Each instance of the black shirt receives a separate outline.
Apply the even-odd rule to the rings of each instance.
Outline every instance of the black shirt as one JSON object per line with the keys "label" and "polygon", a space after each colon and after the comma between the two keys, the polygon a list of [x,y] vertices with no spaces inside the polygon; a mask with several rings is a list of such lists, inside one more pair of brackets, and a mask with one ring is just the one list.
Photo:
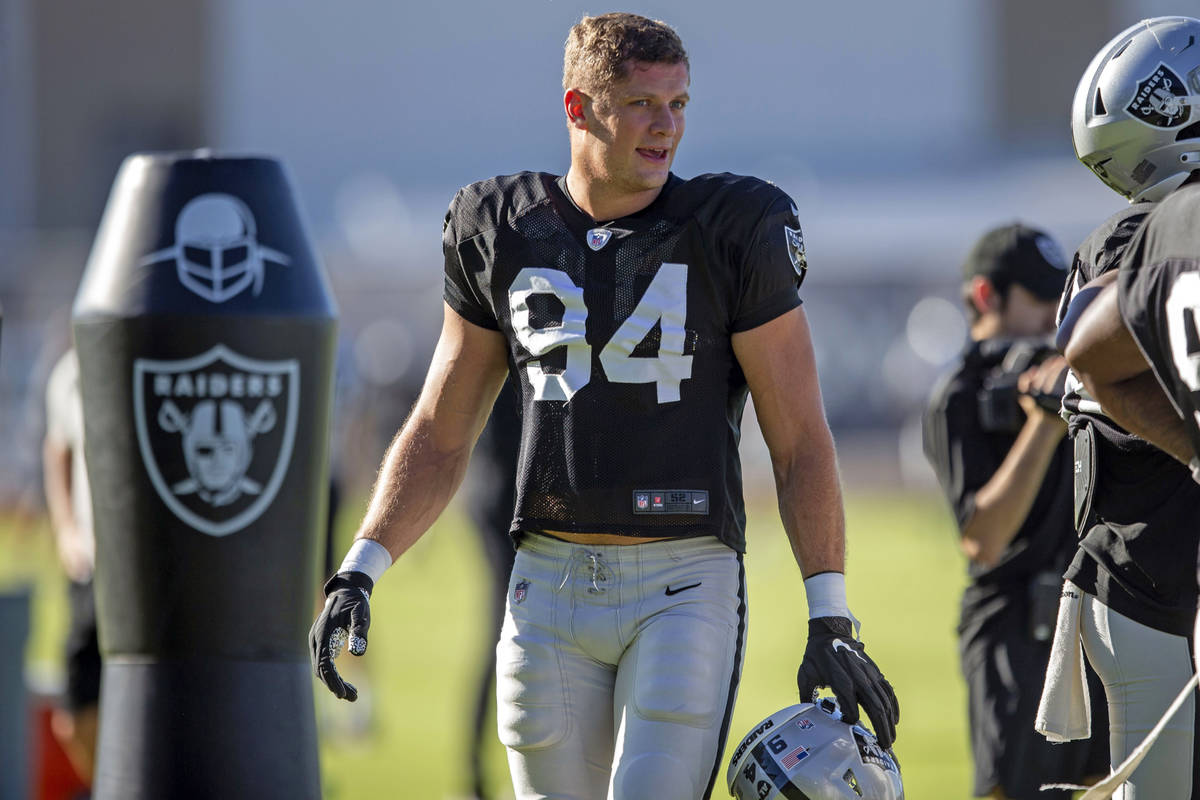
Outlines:
{"label": "black shirt", "polygon": [[776,186],[754,178],[722,174],[682,180],[673,175],[649,207],[622,219],[598,223],[572,203],[562,178],[542,173],[522,173],[473,184],[458,192],[447,215],[444,236],[447,303],[469,323],[501,331],[507,340],[511,372],[520,392],[523,422],[513,531],[549,530],[680,537],[710,535],[743,552],[745,522],[738,445],[747,384],[732,350],[731,336],[774,319],[800,305],[797,289],[804,269],[803,241],[793,202]]}
{"label": "black shirt", "polygon": [[1200,185],[1189,185],[1168,196],[1150,216],[1123,260],[1119,277],[1119,304],[1122,317],[1157,378],[1185,423],[1195,452],[1200,455],[1200,332],[1196,313],[1200,310]]}
{"label": "black shirt", "polygon": [[[1074,254],[1070,272],[1059,309],[1058,321],[1060,325],[1066,309],[1074,295],[1085,285],[1106,272],[1116,269],[1127,246],[1154,206],[1148,202],[1140,202],[1122,209],[1109,218],[1089,235]],[[1129,433],[1105,415],[1097,402],[1091,398],[1075,375],[1069,373],[1063,404],[1069,422],[1076,428],[1086,422],[1105,440],[1102,446],[1145,455],[1152,459],[1161,458],[1164,454],[1152,445]]]}
{"label": "black shirt", "polygon": [[[1017,433],[986,431],[981,423],[979,395],[986,376],[1003,361],[1010,342],[1001,338],[970,343],[950,372],[939,381],[932,392],[923,427],[925,453],[938,478],[961,530],[975,513],[975,493],[992,478],[1017,439]],[[1074,551],[1075,539],[1071,518],[1072,476],[1070,444],[1064,439],[1054,455],[1029,512],[998,562],[988,568],[971,561],[967,570],[972,580],[963,597],[961,631],[984,626],[989,618],[1018,602],[1023,604],[1032,576],[1045,570],[1061,571]]]}
{"label": "black shirt", "polygon": [[[1129,433],[1104,415],[1102,409],[1073,382],[1064,401],[1072,430],[1089,425],[1096,435],[1096,470],[1092,511],[1083,524],[1079,549],[1065,576],[1114,610],[1138,622],[1176,635],[1191,635],[1197,600],[1195,568],[1191,558],[1179,558],[1180,551],[1195,552],[1200,536],[1196,513],[1200,506],[1200,487],[1192,481],[1186,467],[1154,446]],[[1141,203],[1119,211],[1090,235],[1075,257],[1076,280],[1068,285],[1068,295],[1104,272],[1117,268],[1133,249],[1153,204]]]}

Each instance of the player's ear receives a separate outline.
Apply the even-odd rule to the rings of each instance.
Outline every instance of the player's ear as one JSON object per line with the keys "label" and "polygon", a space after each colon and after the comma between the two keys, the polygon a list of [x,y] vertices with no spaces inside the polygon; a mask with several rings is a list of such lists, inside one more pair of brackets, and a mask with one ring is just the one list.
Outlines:
{"label": "player's ear", "polygon": [[572,88],[567,90],[564,95],[563,102],[568,125],[579,130],[587,130],[587,109],[589,105],[588,98],[580,90]]}
{"label": "player's ear", "polygon": [[977,312],[981,315],[994,311],[1000,310],[1000,296],[993,283],[984,276],[974,276],[971,280],[969,291],[970,299]]}

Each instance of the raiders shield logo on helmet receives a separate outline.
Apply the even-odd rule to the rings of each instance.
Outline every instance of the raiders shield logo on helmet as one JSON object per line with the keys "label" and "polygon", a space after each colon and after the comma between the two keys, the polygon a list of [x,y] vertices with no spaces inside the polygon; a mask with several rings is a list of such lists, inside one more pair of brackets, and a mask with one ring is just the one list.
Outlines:
{"label": "raiders shield logo on helmet", "polygon": [[1130,104],[1126,107],[1126,111],[1136,119],[1152,126],[1162,128],[1171,128],[1187,123],[1191,115],[1191,109],[1187,102],[1187,88],[1183,80],[1165,64],[1160,63],[1153,73],[1139,81],[1136,94]]}
{"label": "raiders shield logo on helmet", "polygon": [[286,475],[294,444],[298,407],[299,361],[291,360],[271,362],[249,359],[219,344],[199,356],[175,361],[140,359],[134,361],[134,413],[139,446],[146,471],[160,498],[181,521],[198,531],[213,536],[225,536],[250,526],[272,503]]}
{"label": "raiders shield logo on helmet", "polygon": [[145,256],[140,263],[145,267],[174,260],[180,282],[192,292],[213,303],[223,303],[250,287],[255,296],[262,291],[266,261],[286,266],[290,261],[289,257],[278,251],[262,245],[257,240],[257,223],[248,206],[236,196],[222,193],[208,193],[193,198],[181,210],[175,222],[175,240],[173,245]]}

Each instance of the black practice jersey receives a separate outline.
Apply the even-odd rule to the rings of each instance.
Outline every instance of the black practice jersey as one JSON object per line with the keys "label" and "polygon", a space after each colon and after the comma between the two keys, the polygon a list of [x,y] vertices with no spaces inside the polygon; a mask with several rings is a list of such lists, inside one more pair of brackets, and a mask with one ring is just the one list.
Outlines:
{"label": "black practice jersey", "polygon": [[[1200,185],[1189,185],[1168,196],[1147,220],[1145,227],[1126,255],[1119,277],[1119,304],[1122,317],[1157,378],[1185,423],[1195,452],[1200,455],[1200,330],[1197,325],[1200,311]],[[1200,507],[1196,516],[1200,522]]]}
{"label": "black practice jersey", "polygon": [[[981,422],[979,397],[986,376],[1001,364],[1008,350],[1009,340],[993,339],[970,344],[952,369],[934,387],[923,422],[924,451],[949,502],[960,530],[974,516],[976,492],[993,477],[1017,439],[1016,433],[988,431]],[[964,592],[960,631],[968,635],[971,629],[985,627],[993,616],[1012,606],[1026,607],[1031,578],[1041,571],[1062,572],[1075,549],[1076,540],[1071,519],[1071,456],[1069,443],[1064,439],[1053,457],[1029,512],[998,562],[989,568],[972,562],[967,566],[973,584]]]}
{"label": "black practice jersey", "polygon": [[[1074,296],[1083,286],[1103,274],[1117,268],[1126,247],[1153,207],[1153,203],[1144,202],[1131,205],[1115,213],[1089,235],[1074,254],[1068,279],[1059,308],[1057,323],[1061,323],[1067,307]],[[1088,419],[1109,443],[1122,449],[1161,452],[1147,443],[1131,435],[1106,416],[1097,402],[1088,395],[1082,384],[1073,373],[1069,373],[1063,403],[1067,418],[1078,417],[1076,424]]]}
{"label": "black practice jersey", "polygon": [[783,191],[762,180],[725,174],[682,180],[673,175],[650,206],[626,218],[598,223],[572,203],[562,178],[542,173],[523,173],[473,184],[458,192],[447,215],[444,236],[447,303],[469,323],[501,331],[507,340],[510,368],[520,392],[523,422],[513,532],[546,530],[677,537],[710,535],[743,552],[745,520],[738,447],[747,383],[733,353],[731,336],[774,319],[800,305],[797,289],[805,268],[803,241],[794,205]]}
{"label": "black practice jersey", "polygon": [[[1079,551],[1066,572],[1066,577],[1123,615],[1157,629],[1181,635],[1191,635],[1197,600],[1195,569],[1188,559],[1178,559],[1179,547],[1190,547],[1193,552],[1200,541],[1200,529],[1195,522],[1200,505],[1200,487],[1191,480],[1188,470],[1169,455],[1115,424],[1071,375],[1063,403],[1073,433],[1086,426],[1094,432],[1096,447],[1091,512],[1081,525]],[[1119,267],[1155,204],[1139,203],[1120,210],[1094,231],[1076,253],[1063,308],[1075,291],[1099,275]]]}

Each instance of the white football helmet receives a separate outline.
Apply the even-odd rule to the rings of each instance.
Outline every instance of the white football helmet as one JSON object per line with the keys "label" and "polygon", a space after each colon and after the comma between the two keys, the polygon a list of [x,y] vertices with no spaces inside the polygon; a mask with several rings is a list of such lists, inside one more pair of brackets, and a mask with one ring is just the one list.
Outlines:
{"label": "white football helmet", "polygon": [[844,724],[834,698],[822,698],[817,704],[805,703],[791,706],[775,713],[753,728],[735,749],[727,775],[728,790],[739,800],[772,800],[802,797],[811,800],[903,800],[904,794],[899,765],[894,753],[879,746],[874,735],[865,726]]}
{"label": "white football helmet", "polygon": [[1071,121],[1075,153],[1103,182],[1131,202],[1157,201],[1176,188],[1200,165],[1200,20],[1174,15],[1143,20],[1119,34],[1100,50],[1084,73],[1073,98]]}

